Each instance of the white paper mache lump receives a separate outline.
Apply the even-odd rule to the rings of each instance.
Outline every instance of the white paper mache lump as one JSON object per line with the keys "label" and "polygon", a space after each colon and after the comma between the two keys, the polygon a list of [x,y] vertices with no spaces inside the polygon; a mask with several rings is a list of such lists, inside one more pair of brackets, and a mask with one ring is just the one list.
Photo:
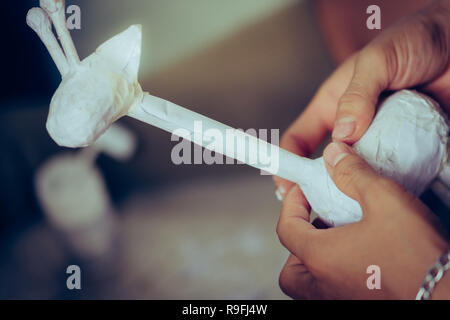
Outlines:
{"label": "white paper mache lump", "polygon": [[135,103],[140,103],[142,96],[142,90],[137,80],[141,51],[141,44],[142,38],[140,25],[132,25],[127,29],[105,42],[79,64],[72,66],[69,72],[63,79],[51,100],[50,109],[46,124],[47,130],[55,142],[61,146],[76,148],[91,145],[115,121],[126,114],[131,106]]}
{"label": "white paper mache lump", "polygon": [[[447,158],[448,152],[447,144],[449,127],[448,121],[436,102],[426,96],[415,91],[403,90],[388,97],[381,105],[371,125],[365,134],[354,146],[354,150],[360,155],[379,173],[400,183],[408,190],[417,195],[421,194],[438,174]],[[341,192],[328,175],[322,160],[316,162],[316,169],[310,183],[300,185],[312,208],[325,222],[332,226],[339,226],[358,221],[362,218],[362,210],[358,203]]]}

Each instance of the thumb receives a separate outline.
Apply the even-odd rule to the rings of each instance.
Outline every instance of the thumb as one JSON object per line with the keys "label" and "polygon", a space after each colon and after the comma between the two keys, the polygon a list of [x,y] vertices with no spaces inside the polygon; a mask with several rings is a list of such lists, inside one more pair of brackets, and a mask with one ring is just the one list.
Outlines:
{"label": "thumb", "polygon": [[325,148],[323,156],[326,168],[330,176],[338,188],[344,193],[358,202],[362,205],[366,203],[367,195],[371,194],[371,188],[377,188],[378,184],[382,179],[369,164],[358,155],[356,153],[351,147],[341,142],[333,142]]}
{"label": "thumb", "polygon": [[361,51],[356,59],[353,76],[346,90],[339,100],[333,132],[332,136],[334,140],[346,142],[351,144],[359,140],[366,131],[372,121],[379,95],[387,88],[389,76],[388,67],[386,61],[385,52],[377,47],[371,46]]}

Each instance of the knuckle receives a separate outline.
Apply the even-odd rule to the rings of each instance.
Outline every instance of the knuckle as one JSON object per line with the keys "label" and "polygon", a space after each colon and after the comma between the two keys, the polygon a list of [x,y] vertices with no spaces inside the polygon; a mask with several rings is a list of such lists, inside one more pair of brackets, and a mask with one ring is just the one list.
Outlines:
{"label": "knuckle", "polygon": [[449,51],[450,49],[448,33],[447,28],[444,28],[442,24],[436,19],[430,19],[426,17],[421,19],[423,27],[424,27],[428,36],[430,42],[432,46],[432,48],[436,50],[439,56],[448,56]]}
{"label": "knuckle", "polygon": [[324,264],[323,257],[324,259],[323,252],[327,250],[324,246],[325,242],[322,241],[321,234],[320,230],[314,229],[304,230],[304,236],[302,239],[303,243],[301,247],[296,253],[307,268],[313,274],[320,270]]}
{"label": "knuckle", "polygon": [[373,112],[372,108],[376,103],[376,98],[372,97],[369,92],[365,89],[363,84],[359,83],[357,79],[353,79],[351,84],[346,91],[339,101],[339,113],[348,113],[356,115],[360,119],[371,119]]}
{"label": "knuckle", "polygon": [[[304,251],[302,257],[304,263],[307,268],[312,275],[317,278],[321,278],[324,273],[326,273],[326,266],[329,264],[325,257],[326,255],[326,249],[322,248],[320,252],[311,248],[311,246],[306,246],[310,249]],[[320,242],[320,236],[315,235],[312,241],[316,243]]]}
{"label": "knuckle", "polygon": [[281,244],[284,245],[283,240],[283,223],[282,219],[279,219],[279,220],[276,227],[276,233]]}
{"label": "knuckle", "polygon": [[359,70],[367,72],[367,70],[373,70],[373,67],[381,68],[386,65],[386,56],[388,49],[384,43],[383,45],[379,44],[373,44],[369,45],[363,49],[361,51],[357,58],[356,63],[356,70],[359,71]]}
{"label": "knuckle", "polygon": [[282,226],[282,222],[280,218],[276,226],[276,233],[281,243],[282,233],[283,233],[282,228],[283,228]]}
{"label": "knuckle", "polygon": [[298,281],[298,277],[303,275],[297,274],[295,270],[290,267],[285,265],[280,273],[278,280],[279,286],[282,292],[286,295],[294,299],[304,299],[308,298],[308,292],[310,291],[307,284],[301,281]]}
{"label": "knuckle", "polygon": [[286,221],[286,219],[280,219],[276,227],[276,231],[279,241],[280,242],[282,246],[287,247],[287,236],[291,227],[289,226],[289,222]]}
{"label": "knuckle", "polygon": [[[360,106],[364,106],[368,104],[375,105],[378,99],[378,95],[374,95],[374,92],[382,91],[387,84],[386,79],[388,65],[387,64],[387,51],[385,47],[376,45],[371,45],[361,50],[356,59],[354,73],[351,81],[346,91],[340,100],[340,103],[350,108],[354,108]],[[374,72],[374,68],[376,68],[377,80],[373,82],[373,76],[368,77],[368,74],[372,74]]]}
{"label": "knuckle", "polygon": [[387,76],[387,80],[388,82],[395,78],[398,73],[400,66],[399,53],[397,48],[399,44],[394,39],[390,39],[385,42],[383,47],[384,53],[384,61],[382,61],[381,68],[384,68],[384,71]]}
{"label": "knuckle", "polygon": [[367,169],[367,164],[364,162],[359,160],[356,156],[350,155],[343,159],[335,168],[334,175],[334,179],[337,185],[343,187],[353,185],[357,180],[361,173]]}
{"label": "knuckle", "polygon": [[339,100],[339,104],[341,109],[346,110],[351,110],[357,107],[358,103],[366,101],[368,97],[367,93],[363,90],[363,85],[359,83],[357,79],[353,79],[351,83],[346,91]]}
{"label": "knuckle", "polygon": [[279,286],[283,293],[289,296],[291,296],[291,283],[289,273],[289,268],[285,266],[284,266],[281,272],[280,273],[278,280]]}

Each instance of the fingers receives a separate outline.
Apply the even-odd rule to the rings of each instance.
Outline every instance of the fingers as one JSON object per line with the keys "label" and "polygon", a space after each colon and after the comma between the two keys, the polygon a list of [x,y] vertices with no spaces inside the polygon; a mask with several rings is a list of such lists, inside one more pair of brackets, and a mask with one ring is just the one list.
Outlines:
{"label": "fingers", "polygon": [[282,291],[288,296],[294,299],[306,299],[316,295],[315,292],[316,287],[314,278],[304,265],[299,259],[292,255],[290,255],[285,264],[280,274],[279,279],[279,285]]}
{"label": "fingers", "polygon": [[424,91],[431,96],[440,103],[440,105],[447,113],[447,115],[450,115],[450,88],[448,84],[450,83],[450,66],[445,73],[437,79],[425,87],[424,86]]}
{"label": "fingers", "polygon": [[[287,130],[283,135],[280,142],[281,147],[291,152],[302,156],[309,157],[325,138],[328,133],[332,130],[339,99],[344,92],[348,85],[352,76],[356,57],[352,56],[334,71],[330,77],[324,82],[310,103],[302,113]],[[277,177],[273,177],[277,188],[277,197],[281,200],[294,185],[292,182]]]}
{"label": "fingers", "polygon": [[369,46],[360,52],[355,62],[354,73],[348,86],[339,101],[332,136],[334,140],[343,141],[351,144],[359,140],[368,128],[374,116],[376,106],[380,93],[388,87],[389,81],[389,75],[385,50],[380,49],[375,46]]}
{"label": "fingers", "polygon": [[376,188],[378,183],[383,179],[371,168],[369,164],[356,154],[353,149],[344,143],[340,142],[333,142],[326,147],[324,151],[324,158],[326,167],[331,177],[338,188],[347,195],[359,202],[362,206],[366,201],[366,195],[371,193],[372,189],[370,188]]}
{"label": "fingers", "polygon": [[312,234],[316,230],[309,222],[309,204],[298,186],[296,184],[287,194],[283,203],[282,209],[277,227],[277,233],[281,243],[285,247],[293,254],[303,260],[307,259],[307,256],[310,250],[309,246],[311,242]]}
{"label": "fingers", "polygon": [[287,193],[295,184],[292,182],[273,175],[273,179],[276,187],[275,195],[277,199],[281,202],[283,201]]}

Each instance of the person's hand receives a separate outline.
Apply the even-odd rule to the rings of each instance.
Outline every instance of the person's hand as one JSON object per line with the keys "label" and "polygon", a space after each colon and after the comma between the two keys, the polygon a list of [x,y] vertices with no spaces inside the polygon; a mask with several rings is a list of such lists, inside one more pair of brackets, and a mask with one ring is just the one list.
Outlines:
{"label": "person's hand", "polygon": [[[346,144],[334,142],[325,149],[324,158],[328,172],[339,189],[360,203],[363,211],[363,217],[361,221],[341,227],[326,229],[316,229],[309,221],[309,206],[298,186],[290,189],[283,202],[283,206],[277,229],[280,241],[291,253],[280,275],[280,286],[284,292],[292,298],[361,299],[376,298],[411,299],[415,297],[428,269],[448,247],[446,240],[440,235],[436,218],[421,201],[394,182],[380,176]],[[377,265],[380,269],[381,290],[369,290],[367,284],[370,274],[365,273],[370,265]],[[450,298],[450,274],[446,274],[438,284],[432,296],[434,298]]]}
{"label": "person's hand", "polygon": [[[379,96],[383,91],[396,90],[415,87],[420,89],[436,99],[450,113],[450,0],[435,1],[431,6],[387,29],[377,38],[347,60],[325,81],[305,110],[288,129],[281,139],[280,146],[296,154],[308,157],[317,148],[328,133],[333,130],[333,139],[351,144],[360,139],[372,121]],[[275,183],[281,195],[285,195],[294,184],[280,178],[275,178]]]}

